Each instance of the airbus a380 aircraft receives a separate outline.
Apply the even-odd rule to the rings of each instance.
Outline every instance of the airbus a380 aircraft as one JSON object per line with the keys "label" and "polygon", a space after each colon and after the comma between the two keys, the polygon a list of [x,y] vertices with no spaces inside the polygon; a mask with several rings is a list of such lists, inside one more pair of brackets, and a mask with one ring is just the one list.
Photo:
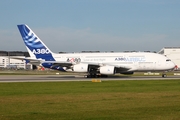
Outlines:
{"label": "airbus a380 aircraft", "polygon": [[[171,60],[164,56],[159,54],[153,53],[141,52],[137,52],[125,53],[121,52],[113,53],[77,53],[59,54],[51,52],[51,51],[38,37],[27,25],[23,24],[19,25],[17,25],[19,30],[30,56],[29,58],[25,58],[25,60],[29,60],[33,65],[33,62],[38,63],[40,63],[43,67],[48,68],[64,71],[69,71],[87,73],[87,77],[89,78],[94,77],[98,77],[101,75],[112,75],[117,73],[124,74],[133,74],[133,72],[142,71],[168,71],[174,69],[175,65]],[[166,77],[166,73],[165,75],[163,72],[162,77]]]}

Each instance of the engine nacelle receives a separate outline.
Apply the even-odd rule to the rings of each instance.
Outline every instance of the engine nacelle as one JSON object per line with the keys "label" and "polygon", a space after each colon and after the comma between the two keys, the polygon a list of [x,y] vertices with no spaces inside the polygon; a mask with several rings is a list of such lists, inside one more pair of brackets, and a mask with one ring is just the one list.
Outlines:
{"label": "engine nacelle", "polygon": [[104,66],[100,67],[100,73],[103,74],[110,75],[115,74],[115,67],[113,66]]}
{"label": "engine nacelle", "polygon": [[88,72],[88,64],[77,64],[73,66],[73,71],[76,72]]}

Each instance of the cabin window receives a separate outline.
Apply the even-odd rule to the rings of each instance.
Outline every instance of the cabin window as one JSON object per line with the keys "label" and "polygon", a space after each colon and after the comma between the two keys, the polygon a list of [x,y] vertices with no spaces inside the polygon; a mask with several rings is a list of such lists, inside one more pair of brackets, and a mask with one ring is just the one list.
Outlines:
{"label": "cabin window", "polygon": [[169,59],[165,60],[168,61],[172,61]]}

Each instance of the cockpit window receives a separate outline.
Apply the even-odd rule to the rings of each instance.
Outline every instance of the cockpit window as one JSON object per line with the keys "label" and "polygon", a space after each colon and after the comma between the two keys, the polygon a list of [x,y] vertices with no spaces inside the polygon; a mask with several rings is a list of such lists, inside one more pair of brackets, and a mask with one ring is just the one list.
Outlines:
{"label": "cockpit window", "polygon": [[169,59],[165,60],[168,61],[172,61]]}

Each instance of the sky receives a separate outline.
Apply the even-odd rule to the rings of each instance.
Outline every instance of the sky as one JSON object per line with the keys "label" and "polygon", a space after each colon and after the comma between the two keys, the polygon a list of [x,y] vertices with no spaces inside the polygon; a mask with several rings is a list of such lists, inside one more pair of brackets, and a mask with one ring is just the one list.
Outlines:
{"label": "sky", "polygon": [[17,28],[17,24],[27,24],[46,45],[52,52],[70,52],[93,51],[113,51],[117,52],[128,51],[158,51],[164,47],[180,47],[180,0],[0,0],[0,50],[7,51],[27,51]]}

